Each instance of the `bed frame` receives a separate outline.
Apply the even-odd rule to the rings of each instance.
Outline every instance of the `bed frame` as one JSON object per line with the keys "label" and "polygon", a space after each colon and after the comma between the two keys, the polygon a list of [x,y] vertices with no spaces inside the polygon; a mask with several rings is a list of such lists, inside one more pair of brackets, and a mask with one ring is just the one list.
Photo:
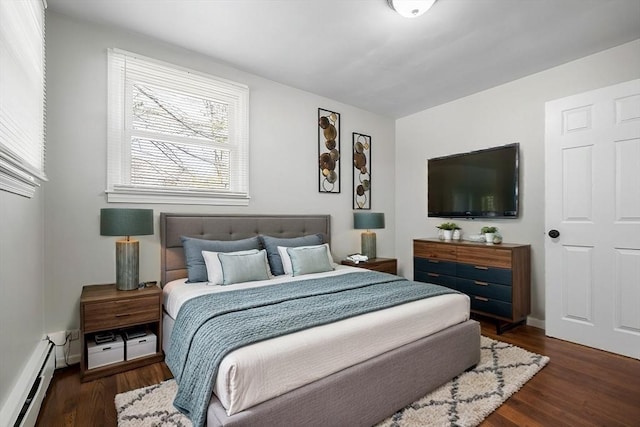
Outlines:
{"label": "bed frame", "polygon": [[[469,320],[323,378],[228,417],[219,400],[213,395],[207,414],[208,426],[326,426],[372,426],[478,363],[480,359],[480,328],[477,322]],[[161,284],[187,276],[183,250],[180,235],[215,240],[235,240],[263,234],[279,237],[294,237],[322,232],[327,243],[330,238],[330,215],[229,215],[160,213],[161,253]]]}

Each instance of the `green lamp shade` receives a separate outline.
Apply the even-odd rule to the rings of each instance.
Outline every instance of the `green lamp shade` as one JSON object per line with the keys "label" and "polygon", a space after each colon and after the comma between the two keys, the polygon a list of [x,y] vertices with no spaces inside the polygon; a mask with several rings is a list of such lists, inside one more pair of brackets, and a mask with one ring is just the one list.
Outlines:
{"label": "green lamp shade", "polygon": [[385,222],[384,213],[368,212],[354,212],[354,229],[381,229],[385,227]]}
{"label": "green lamp shade", "polygon": [[100,213],[100,234],[104,236],[124,236],[153,235],[153,209],[135,209],[113,208],[103,208]]}

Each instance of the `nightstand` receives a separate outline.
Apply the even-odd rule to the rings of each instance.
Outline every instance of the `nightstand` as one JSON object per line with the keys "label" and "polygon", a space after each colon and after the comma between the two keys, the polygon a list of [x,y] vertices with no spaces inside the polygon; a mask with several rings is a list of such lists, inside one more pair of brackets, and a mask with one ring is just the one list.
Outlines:
{"label": "nightstand", "polygon": [[340,264],[377,271],[384,272],[396,275],[397,273],[397,259],[393,258],[372,258],[365,262],[361,262],[356,264],[348,260],[342,260]]}
{"label": "nightstand", "polygon": [[[104,285],[88,285],[83,287],[80,302],[81,336],[81,344],[82,348],[80,369],[82,382],[88,381],[161,361],[164,357],[162,350],[162,290],[156,286],[152,286],[139,289],[123,291],[117,289],[114,283]],[[129,327],[143,327],[156,335],[156,342],[155,353],[131,360],[124,360],[88,370],[88,355],[87,344],[96,333],[110,331],[118,332]]]}

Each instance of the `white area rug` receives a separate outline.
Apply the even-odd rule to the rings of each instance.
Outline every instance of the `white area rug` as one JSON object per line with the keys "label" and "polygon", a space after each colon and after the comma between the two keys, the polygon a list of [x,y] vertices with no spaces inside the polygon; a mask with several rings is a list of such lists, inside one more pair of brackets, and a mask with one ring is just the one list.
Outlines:
{"label": "white area rug", "polygon": [[[481,361],[474,369],[460,375],[426,396],[403,409],[378,425],[386,427],[415,427],[430,426],[469,427],[477,425],[519,389],[543,367],[548,363],[549,358],[506,343],[482,337],[481,342]],[[173,407],[172,402],[176,392],[176,384],[174,380],[169,380],[159,384],[116,395],[115,403],[118,414],[118,427],[180,426],[191,427],[191,422]]]}

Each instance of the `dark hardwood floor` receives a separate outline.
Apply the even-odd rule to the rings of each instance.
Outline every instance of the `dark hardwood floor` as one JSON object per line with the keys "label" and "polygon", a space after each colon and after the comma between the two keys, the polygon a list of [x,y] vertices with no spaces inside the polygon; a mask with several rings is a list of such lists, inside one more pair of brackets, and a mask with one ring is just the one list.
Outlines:
{"label": "dark hardwood floor", "polygon": [[[481,427],[500,426],[631,426],[640,427],[640,361],[546,337],[543,330],[528,326],[522,326],[498,336],[492,323],[481,320],[483,335],[519,346],[533,352],[549,356],[551,360],[544,368],[482,423]],[[37,425],[41,427],[50,426],[86,427],[113,426],[117,425],[114,398],[116,394],[161,382],[172,377],[164,362],[85,383],[80,383],[78,366],[57,370],[41,410]]]}

